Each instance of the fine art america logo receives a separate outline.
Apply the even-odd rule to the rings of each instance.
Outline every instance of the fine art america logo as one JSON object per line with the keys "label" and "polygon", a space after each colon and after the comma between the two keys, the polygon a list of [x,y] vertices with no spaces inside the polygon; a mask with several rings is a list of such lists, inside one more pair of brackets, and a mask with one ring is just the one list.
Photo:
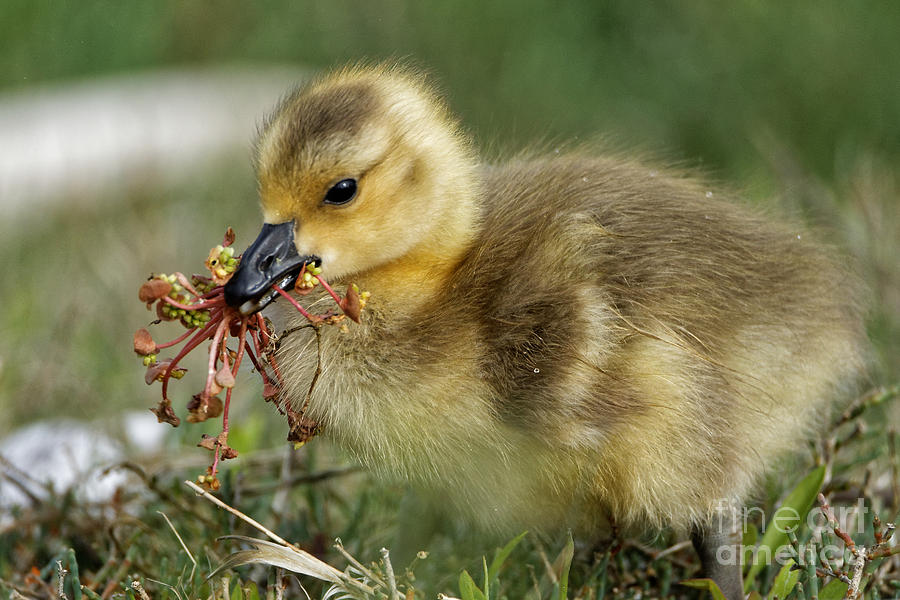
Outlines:
{"label": "fine art america logo", "polygon": [[[716,559],[722,564],[737,564],[741,563],[786,565],[792,561],[804,567],[811,558],[810,552],[814,553],[818,564],[839,567],[854,564],[861,555],[859,547],[845,543],[853,536],[867,533],[867,522],[871,533],[872,520],[866,517],[870,511],[863,498],[858,498],[854,505],[831,508],[826,504],[812,508],[805,516],[790,506],[783,506],[777,510],[771,519],[767,519],[763,509],[756,507],[739,507],[738,502],[721,499],[716,507],[716,524],[720,532],[748,532],[753,526],[752,521],[764,523],[759,533],[763,536],[769,527],[782,534],[781,539],[787,538],[788,542],[773,548],[767,545],[744,545],[737,539],[735,544],[718,546]],[[805,523],[811,535],[803,542],[799,542],[796,536]],[[893,526],[889,524],[885,542],[893,531]],[[843,543],[838,542],[838,536]]]}

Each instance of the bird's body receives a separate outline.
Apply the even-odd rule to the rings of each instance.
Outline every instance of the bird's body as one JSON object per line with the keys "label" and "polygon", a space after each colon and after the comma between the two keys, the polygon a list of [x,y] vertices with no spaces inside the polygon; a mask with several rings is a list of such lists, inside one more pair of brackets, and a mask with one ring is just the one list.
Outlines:
{"label": "bird's body", "polygon": [[[372,287],[363,274],[352,279],[374,293],[362,326],[322,329],[323,371],[313,393],[308,414],[322,424],[325,432],[377,470],[429,485],[489,527],[554,529],[568,525],[589,532],[611,515],[621,525],[687,527],[732,496],[744,497],[754,479],[825,413],[835,385],[853,380],[860,330],[851,319],[855,308],[842,297],[848,283],[845,274],[795,229],[777,225],[707,194],[694,180],[674,179],[639,165],[578,156],[521,162],[485,170],[481,231],[455,270],[424,282],[437,293],[411,311],[402,296],[417,293],[415,282],[396,282],[409,290]],[[304,400],[317,363],[315,336],[308,328],[287,338],[281,352],[289,378],[288,396]]]}
{"label": "bird's body", "polygon": [[[321,423],[324,432],[376,470],[427,486],[487,527],[504,530],[573,528],[584,535],[594,535],[612,520],[626,528],[703,529],[724,499],[745,498],[758,476],[825,413],[837,390],[859,375],[864,337],[853,279],[830,254],[800,230],[724,198],[698,180],[618,157],[598,157],[579,151],[482,166],[441,103],[409,72],[362,68],[340,72],[287,99],[262,133],[259,166],[263,210],[267,223],[293,222],[298,254],[319,257],[325,275],[372,292],[360,326],[321,329],[322,371],[310,398],[308,415]],[[297,404],[303,404],[318,360],[313,329],[303,329],[285,338],[278,355],[287,378],[286,394]],[[332,186],[351,177],[357,194],[341,206],[322,199]]]}

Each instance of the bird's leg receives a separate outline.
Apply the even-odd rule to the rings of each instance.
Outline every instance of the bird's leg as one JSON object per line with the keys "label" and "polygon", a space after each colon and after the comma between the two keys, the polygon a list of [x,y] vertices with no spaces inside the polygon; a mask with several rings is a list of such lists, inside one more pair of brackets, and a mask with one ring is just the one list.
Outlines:
{"label": "bird's leg", "polygon": [[720,509],[708,523],[694,526],[691,536],[693,544],[700,558],[704,575],[715,582],[728,600],[739,600],[744,599],[741,563],[741,528],[737,510],[730,504],[725,510]]}

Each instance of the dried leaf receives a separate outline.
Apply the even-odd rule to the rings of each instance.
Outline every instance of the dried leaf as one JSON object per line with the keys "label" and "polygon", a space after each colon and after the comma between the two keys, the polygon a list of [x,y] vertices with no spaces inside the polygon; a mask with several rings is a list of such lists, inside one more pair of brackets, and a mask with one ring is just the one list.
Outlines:
{"label": "dried leaf", "polygon": [[203,434],[200,442],[196,445],[214,452],[218,446],[220,450],[220,458],[225,460],[235,458],[238,456],[238,452],[227,445],[227,435],[223,430],[219,435],[214,437],[207,434]]}
{"label": "dried leaf", "polygon": [[[156,381],[161,380],[172,361],[172,359],[164,359],[166,360],[156,362],[148,366],[145,376],[145,382],[149,385]],[[172,372],[171,376],[179,380],[183,374],[187,372],[186,368],[176,367]]]}
{"label": "dried leaf", "polygon": [[235,240],[235,234],[232,228],[228,227],[224,236],[223,247],[227,247],[233,244]]}
{"label": "dried leaf", "polygon": [[208,419],[217,417],[221,415],[223,409],[223,405],[220,399],[216,396],[211,396],[201,393],[193,396],[187,407],[189,414],[187,418],[188,422],[195,423],[202,422]]}
{"label": "dried leaf", "polygon": [[143,327],[135,332],[133,340],[133,347],[136,354],[143,356],[158,354],[158,348],[148,330]]}
{"label": "dried leaf", "polygon": [[152,408],[150,409],[157,417],[159,423],[167,423],[176,428],[180,423],[180,419],[175,414],[169,399],[163,399],[156,408]]}
{"label": "dried leaf", "polygon": [[235,378],[230,368],[222,366],[216,374],[214,379],[217,384],[223,388],[232,388],[235,384]]}
{"label": "dried leaf", "polygon": [[347,597],[358,597],[361,591],[368,597],[374,596],[375,592],[365,584],[352,581],[354,588],[348,587],[346,578],[342,572],[312,555],[302,550],[298,550],[263,540],[240,536],[224,536],[239,541],[249,546],[249,550],[241,550],[230,554],[216,570],[207,577],[211,579],[230,569],[250,563],[261,563],[283,568],[289,571],[313,577],[339,585],[342,589],[353,592]]}
{"label": "dried leaf", "polygon": [[343,311],[349,318],[358,323],[360,322],[361,307],[359,294],[353,285],[349,286],[345,295],[340,302],[340,306]]}
{"label": "dried leaf", "polygon": [[147,304],[148,308],[154,302],[166,296],[171,292],[172,288],[171,284],[167,281],[155,277],[143,283],[139,290],[139,299]]}
{"label": "dried leaf", "polygon": [[290,411],[288,415],[288,420],[290,429],[287,437],[287,441],[297,444],[304,444],[318,434],[320,429],[319,424],[315,421],[307,417],[294,412]]}
{"label": "dried leaf", "polygon": [[211,436],[207,434],[203,434],[200,442],[198,442],[197,446],[207,449],[211,451],[215,451],[215,449],[218,444],[217,437]]}

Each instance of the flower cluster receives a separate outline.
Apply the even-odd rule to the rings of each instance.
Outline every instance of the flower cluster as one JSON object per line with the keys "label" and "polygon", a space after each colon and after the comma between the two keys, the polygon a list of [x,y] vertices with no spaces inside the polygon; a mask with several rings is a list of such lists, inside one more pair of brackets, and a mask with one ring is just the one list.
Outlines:
{"label": "flower cluster", "polygon": [[[241,363],[246,356],[262,380],[264,398],[274,402],[281,413],[286,415],[290,430],[288,440],[301,444],[316,434],[319,425],[302,415],[306,406],[297,411],[281,398],[283,380],[275,353],[277,339],[270,322],[260,314],[244,315],[224,302],[224,286],[238,267],[241,258],[233,253],[234,232],[229,227],[222,244],[212,248],[205,263],[210,275],[193,275],[189,278],[181,273],[152,275],[139,289],[139,299],[156,312],[158,319],[153,324],[163,321],[177,321],[188,330],[169,342],[157,344],[148,330],[142,327],[134,335],[134,349],[147,369],[145,377],[146,384],[161,383],[161,401],[153,411],[159,421],[178,427],[181,420],[175,413],[168,392],[170,379],[182,379],[187,369],[178,366],[182,359],[206,341],[210,341],[205,386],[187,404],[187,422],[201,422],[211,418],[222,417],[223,431],[217,436],[204,436],[198,445],[215,453],[212,464],[197,481],[213,491],[219,487],[217,472],[219,461],[236,457],[238,453],[227,445],[229,426],[228,415],[232,392]],[[298,277],[294,292],[303,295],[319,284],[332,296],[343,313],[311,314],[286,291],[276,285],[272,287],[295,306],[314,327],[341,322],[345,316],[357,322],[369,296],[352,284],[343,297],[339,296],[322,277],[321,268],[306,264]],[[159,351],[183,344],[174,357],[160,360]]]}
{"label": "flower cluster", "polygon": [[240,258],[234,257],[234,249],[226,239],[224,243],[211,249],[205,264],[212,276],[213,282],[218,285],[224,285],[230,278],[236,269]]}

